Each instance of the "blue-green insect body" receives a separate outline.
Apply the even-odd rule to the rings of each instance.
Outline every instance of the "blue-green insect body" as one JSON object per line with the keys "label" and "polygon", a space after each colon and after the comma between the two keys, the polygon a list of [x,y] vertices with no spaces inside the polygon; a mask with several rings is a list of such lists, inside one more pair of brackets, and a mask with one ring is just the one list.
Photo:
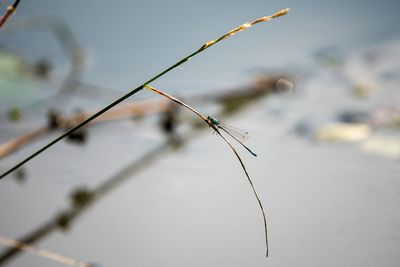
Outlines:
{"label": "blue-green insect body", "polygon": [[[210,116],[207,116],[207,120],[213,125],[219,129],[220,129],[229,135],[234,139],[240,144],[254,156],[256,157],[258,155],[254,152],[243,143],[244,139],[245,141],[247,137],[247,132],[241,134],[236,131],[240,129],[233,129],[235,128],[224,126],[226,125],[222,123],[217,119]],[[242,139],[243,141],[242,141],[238,139]]]}
{"label": "blue-green insect body", "polygon": [[220,125],[220,121],[219,120],[209,116],[206,118],[214,125],[218,127]]}

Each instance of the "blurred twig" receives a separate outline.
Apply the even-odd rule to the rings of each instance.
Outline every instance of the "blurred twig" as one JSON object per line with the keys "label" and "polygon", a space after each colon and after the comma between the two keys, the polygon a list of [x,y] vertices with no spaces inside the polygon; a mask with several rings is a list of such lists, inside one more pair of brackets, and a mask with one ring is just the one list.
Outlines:
{"label": "blurred twig", "polygon": [[[67,129],[67,125],[73,125],[93,115],[96,112],[80,112],[79,114],[68,116],[49,117],[48,125],[39,127],[31,131],[0,145],[0,159],[37,140],[44,137],[48,134],[53,132],[57,129]],[[191,103],[207,101],[208,102],[212,101],[230,106],[232,103],[239,104],[255,98],[274,90],[276,82],[278,78],[274,76],[267,76],[255,84],[233,90],[229,90],[223,92],[203,94],[190,97]],[[168,111],[170,108],[169,104],[163,101],[149,101],[145,101],[124,103],[113,109],[108,111],[101,116],[92,121],[90,125],[98,123],[136,117]],[[56,118],[56,122],[50,122]]]}
{"label": "blurred twig", "polygon": [[60,263],[71,266],[80,267],[90,267],[93,265],[86,263],[82,262],[75,259],[58,254],[48,250],[38,248],[9,238],[3,237],[5,236],[0,236],[0,244],[10,247],[17,250],[22,251],[29,252],[38,256]]}
{"label": "blurred twig", "polygon": [[[21,243],[33,244],[44,238],[57,230],[65,230],[72,226],[75,220],[98,200],[115,189],[127,180],[133,177],[138,172],[144,168],[155,162],[172,148],[176,147],[176,142],[172,139],[168,139],[164,143],[146,153],[140,158],[127,166],[111,177],[94,189],[79,188],[71,194],[72,199],[70,207],[58,213],[46,222],[31,231],[26,235],[18,239]],[[183,146],[186,143],[193,140],[196,136],[200,134],[200,129],[206,129],[206,127],[200,128],[194,127],[179,138],[179,145]],[[229,113],[222,112],[218,116],[232,115],[240,110],[242,106],[257,100],[264,94],[257,94],[251,93],[245,102],[237,102],[238,109],[233,110]],[[0,254],[0,266],[4,265],[10,260],[22,251],[14,248],[10,248]],[[261,92],[268,92],[274,89],[274,83],[268,82],[263,90],[257,89]],[[230,100],[235,101],[235,99]]]}
{"label": "blurred twig", "polygon": [[20,136],[0,145],[0,159],[13,152],[35,140],[43,136],[49,131],[48,127],[41,127]]}

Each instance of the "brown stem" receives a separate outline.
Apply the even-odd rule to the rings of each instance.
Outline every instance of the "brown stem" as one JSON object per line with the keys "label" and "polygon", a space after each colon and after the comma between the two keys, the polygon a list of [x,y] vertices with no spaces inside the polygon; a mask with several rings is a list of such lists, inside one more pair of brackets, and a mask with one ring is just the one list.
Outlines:
{"label": "brown stem", "polygon": [[268,240],[267,223],[266,219],[266,215],[263,206],[259,197],[256,191],[253,183],[241,158],[234,147],[232,145],[220,132],[218,127],[212,123],[211,123],[209,119],[193,108],[186,104],[180,100],[172,96],[149,85],[145,85],[144,87],[149,90],[154,92],[167,98],[185,107],[197,115],[212,128],[213,128],[216,133],[227,143],[232,150],[239,161],[243,170],[244,170],[246,176],[250,184],[254,194],[257,200],[263,216],[265,236],[266,250],[266,256],[267,258],[269,253]]}
{"label": "brown stem", "polygon": [[0,30],[2,27],[6,22],[9,18],[15,11],[20,2],[20,0],[16,0],[12,5],[9,5],[6,11],[0,19]]}
{"label": "brown stem", "polygon": [[0,236],[0,244],[19,250],[31,253],[44,258],[67,265],[71,266],[80,267],[89,267],[92,265],[77,260],[72,258],[61,255],[48,250],[38,248],[28,244],[15,240],[2,236]]}
{"label": "brown stem", "polygon": [[261,201],[256,191],[253,183],[242,160],[236,150],[228,140],[222,135],[218,129],[214,126],[213,128],[217,133],[229,146],[232,150],[239,161],[244,171],[250,185],[256,198],[262,213],[264,225],[265,238],[266,252],[266,257],[268,257],[269,253],[268,234],[267,225],[266,214]]}

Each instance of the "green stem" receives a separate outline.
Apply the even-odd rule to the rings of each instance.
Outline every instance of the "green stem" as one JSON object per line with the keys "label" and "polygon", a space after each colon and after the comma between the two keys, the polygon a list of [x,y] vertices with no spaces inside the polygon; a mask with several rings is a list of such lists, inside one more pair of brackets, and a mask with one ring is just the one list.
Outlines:
{"label": "green stem", "polygon": [[150,83],[164,75],[173,69],[177,67],[187,61],[192,57],[206,49],[202,47],[200,49],[179,61],[158,74],[151,78],[147,81],[133,90],[121,97],[94,114],[75,126],[61,135],[38,150],[2,174],[1,173],[0,180],[23,165],[55,144],[77,130],[96,118],[123,101],[138,92],[144,88],[144,86]]}
{"label": "green stem", "polygon": [[262,21],[267,21],[274,18],[284,15],[290,10],[286,9],[278,12],[270,16],[264,17],[254,21],[250,23],[245,23],[246,27],[244,28],[240,26],[232,30],[226,34],[215,40],[210,41],[206,43],[197,50],[164,70],[151,78],[147,81],[141,85],[124,95],[102,109],[75,126],[58,137],[12,167],[1,175],[0,178],[1,179],[20,167],[41,153],[55,144],[69,135],[112,108],[131,96],[142,90],[146,85],[154,81],[167,73],[173,69],[179,66],[189,60],[194,56],[198,54],[217,43],[231,36],[240,31],[242,31],[253,25]]}

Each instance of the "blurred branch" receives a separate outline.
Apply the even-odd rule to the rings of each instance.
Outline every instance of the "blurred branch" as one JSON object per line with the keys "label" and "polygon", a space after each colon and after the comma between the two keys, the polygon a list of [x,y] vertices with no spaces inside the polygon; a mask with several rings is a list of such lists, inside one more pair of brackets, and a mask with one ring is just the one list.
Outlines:
{"label": "blurred branch", "polygon": [[0,159],[33,141],[34,141],[43,136],[48,132],[48,128],[46,127],[41,127],[37,129],[36,129],[21,136],[13,139],[5,143],[0,145]]}
{"label": "blurred branch", "polygon": [[[71,206],[60,212],[49,220],[19,239],[21,243],[32,244],[39,241],[57,230],[65,230],[72,226],[75,220],[97,201],[108,193],[110,193],[124,182],[132,177],[142,169],[154,163],[172,148],[184,145],[200,134],[201,129],[205,130],[207,127],[198,128],[196,124],[182,136],[179,137],[178,142],[174,139],[169,138],[162,144],[146,153],[140,158],[127,166],[101,184],[96,188],[91,190],[83,187],[79,188],[72,192],[71,197]],[[254,101],[256,101],[267,92],[273,91],[275,87],[273,82],[267,82],[268,86],[262,88],[256,87],[250,91],[252,96],[243,102],[237,102],[237,109],[232,109],[227,113],[223,111],[218,116],[222,117],[235,114],[241,110],[241,108]],[[0,266],[5,264],[14,257],[18,255],[21,251],[14,248],[10,248],[0,254]],[[255,94],[252,90],[258,90],[260,94]],[[233,95],[229,98],[233,101]]]}
{"label": "blurred branch", "polygon": [[34,247],[25,243],[22,243],[18,241],[2,236],[0,236],[0,244],[16,249],[22,251],[29,252],[38,256],[60,263],[71,266],[80,267],[91,267],[92,265],[79,261],[75,259],[58,254],[51,251]]}
{"label": "blurred branch", "polygon": [[[253,100],[258,97],[275,90],[275,85],[279,76],[268,76],[258,80],[255,84],[233,90],[228,90],[224,92],[204,94],[190,97],[191,103],[195,102],[212,101],[219,103],[224,104],[225,112],[229,112],[230,109],[240,106],[244,102]],[[81,112],[67,117],[59,116],[56,118],[49,116],[48,121],[48,125],[40,127],[0,145],[0,159],[35,141],[43,137],[57,129],[68,129],[68,125],[73,125],[79,123],[92,116],[96,112]],[[122,104],[114,109],[110,110],[94,120],[89,124],[91,125],[103,122],[118,120],[165,112],[171,108],[167,102],[163,101],[136,101]]]}

